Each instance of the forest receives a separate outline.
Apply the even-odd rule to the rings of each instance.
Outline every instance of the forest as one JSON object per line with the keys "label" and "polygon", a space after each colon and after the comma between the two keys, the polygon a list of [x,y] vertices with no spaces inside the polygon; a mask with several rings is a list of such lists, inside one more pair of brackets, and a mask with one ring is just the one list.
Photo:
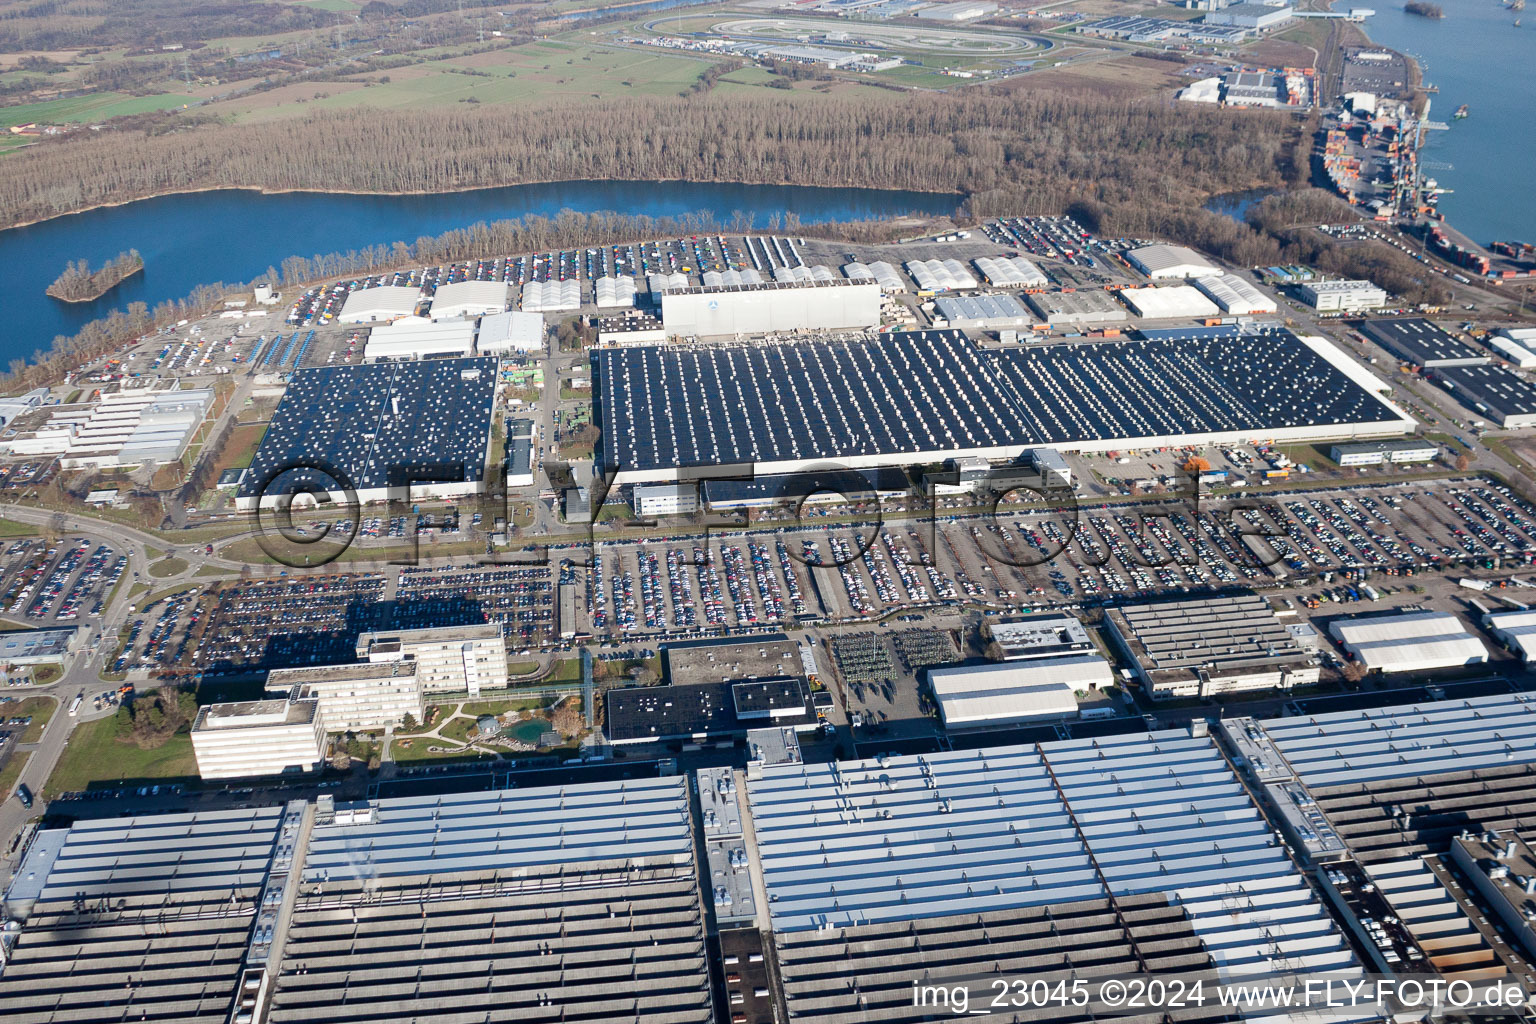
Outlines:
{"label": "forest", "polygon": [[1189,203],[1219,191],[1283,182],[1308,144],[1300,125],[1283,113],[1177,109],[1159,100],[1129,101],[1092,96],[969,90],[948,94],[913,93],[899,104],[881,98],[816,96],[787,92],[757,96],[701,94],[605,100],[529,111],[509,104],[427,110],[340,109],[269,122],[71,135],[9,156],[0,185],[0,227],[28,222],[100,205],[171,192],[222,187],[392,193],[431,192],[569,179],[737,181],[965,192],[979,214],[1058,209],[1076,198],[1157,205]]}
{"label": "forest", "polygon": [[71,261],[60,275],[46,290],[47,295],[66,302],[84,302],[93,300],[105,294],[124,280],[143,269],[145,261],[137,250],[129,249],[110,259],[97,270],[91,270],[87,260]]}

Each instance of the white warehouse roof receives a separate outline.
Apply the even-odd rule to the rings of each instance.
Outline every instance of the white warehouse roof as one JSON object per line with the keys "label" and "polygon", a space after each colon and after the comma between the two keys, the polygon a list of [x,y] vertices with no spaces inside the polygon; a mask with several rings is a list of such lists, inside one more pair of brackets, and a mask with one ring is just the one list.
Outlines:
{"label": "white warehouse roof", "polygon": [[1441,612],[1409,612],[1401,614],[1363,617],[1336,621],[1329,628],[1342,647],[1368,668],[1388,672],[1417,671],[1484,662],[1488,657],[1487,648],[1453,615]]}
{"label": "white warehouse roof", "polygon": [[[734,286],[763,283],[763,279],[759,271],[753,268],[738,269],[730,268],[724,271],[709,270],[702,275],[703,284],[707,287]],[[666,282],[662,287],[687,287],[686,275],[676,273],[665,277],[658,275],[651,275],[652,291],[658,290],[655,282],[659,280]]]}
{"label": "white warehouse roof", "polygon": [[1048,278],[1035,264],[1022,257],[983,257],[972,260],[976,269],[993,285],[1007,287],[1033,287],[1049,284]]}
{"label": "white warehouse roof", "polygon": [[617,277],[611,276],[604,276],[597,278],[594,284],[595,304],[600,308],[632,307],[635,303],[636,287],[633,277],[622,275]]}
{"label": "white warehouse roof", "polygon": [[773,272],[774,280],[784,282],[830,281],[835,277],[830,269],[822,265],[807,266],[787,267],[775,267]]}
{"label": "white warehouse roof", "polygon": [[1236,316],[1277,312],[1277,303],[1253,284],[1242,277],[1224,275],[1219,277],[1211,276],[1197,278],[1194,283],[1197,288],[1220,306],[1223,311]]}
{"label": "white warehouse roof", "polygon": [[1156,279],[1219,276],[1225,272],[1188,247],[1160,244],[1156,244],[1129,251],[1126,256],[1132,263],[1150,277]]}
{"label": "white warehouse roof", "polygon": [[505,282],[473,280],[447,284],[436,289],[431,308],[431,315],[434,320],[468,316],[476,316],[504,311],[508,305],[508,286]]}
{"label": "white warehouse roof", "polygon": [[545,346],[545,326],[542,314],[523,311],[509,311],[484,317],[480,320],[477,349],[481,354],[496,355],[512,352],[541,352]]}
{"label": "white warehouse roof", "polygon": [[574,279],[563,281],[529,282],[523,286],[521,309],[530,312],[567,311],[579,309],[581,302],[581,291],[579,282]]}
{"label": "white warehouse roof", "polygon": [[364,356],[366,362],[375,362],[386,359],[419,359],[434,356],[466,356],[472,353],[476,326],[471,320],[427,321],[416,317],[372,328],[365,345]]}
{"label": "white warehouse roof", "polygon": [[952,259],[939,260],[933,259],[924,261],[910,261],[904,264],[921,291],[939,291],[973,289],[979,286],[977,280],[959,261]]}
{"label": "white warehouse roof", "polygon": [[[1536,366],[1536,354],[1527,345],[1500,334],[1489,339],[1489,345],[1516,366],[1525,369]],[[1532,338],[1532,342],[1536,342],[1536,338]]]}
{"label": "white warehouse roof", "polygon": [[980,723],[1000,723],[1073,716],[1078,712],[1076,690],[1103,689],[1114,684],[1113,670],[1105,660],[1095,654],[938,669],[929,671],[929,680],[946,726]]}
{"label": "white warehouse roof", "polygon": [[1118,293],[1132,308],[1137,315],[1149,319],[1213,317],[1219,315],[1219,310],[1205,295],[1195,288],[1188,285],[1126,289]]}
{"label": "white warehouse roof", "polygon": [[410,286],[382,286],[351,291],[348,296],[338,317],[338,323],[359,323],[393,319],[413,314],[420,297],[420,289]]}
{"label": "white warehouse roof", "polygon": [[844,265],[843,272],[848,279],[866,281],[872,280],[877,282],[882,291],[887,292],[907,291],[906,284],[894,267],[886,261],[877,261],[870,264],[855,262]]}
{"label": "white warehouse roof", "polygon": [[[658,296],[663,292],[676,288],[687,288],[689,284],[688,276],[680,272],[675,272],[671,274],[649,274],[647,278],[648,289],[654,296]],[[761,283],[760,277],[754,269],[750,274],[756,279],[750,283]],[[744,275],[741,283],[748,283]]]}

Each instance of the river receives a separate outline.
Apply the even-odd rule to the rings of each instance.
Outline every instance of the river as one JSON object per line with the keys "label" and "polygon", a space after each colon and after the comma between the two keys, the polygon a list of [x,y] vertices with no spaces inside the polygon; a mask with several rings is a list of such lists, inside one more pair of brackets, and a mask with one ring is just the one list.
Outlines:
{"label": "river", "polygon": [[[567,208],[585,212],[606,210],[661,217],[706,210],[725,223],[739,210],[753,216],[756,229],[765,231],[770,217],[794,211],[805,224],[911,214],[949,214],[959,205],[960,196],[885,190],[727,184],[577,181],[429,195],[377,196],[300,193],[270,194],[231,190],[165,196],[71,215],[0,232],[0,308],[5,314],[0,336],[0,371],[12,361],[49,348],[55,336],[73,334],[82,324],[137,300],[153,304],[185,296],[199,284],[215,281],[240,282],[257,279],[288,256],[321,254],[415,239],[480,222],[533,214],[549,216]],[[94,266],[130,247],[140,250],[146,269],[93,303],[66,304],[45,296],[45,289],[70,260],[85,258]]]}
{"label": "river", "polygon": [[[1532,120],[1532,97],[1536,95],[1536,9],[1518,13],[1505,9],[1501,0],[1437,0],[1446,14],[1442,20],[1428,19],[1406,13],[1399,4],[1374,6],[1377,13],[1362,26],[1374,42],[1414,57],[1423,69],[1423,80],[1440,88],[1432,98],[1431,119],[1452,124],[1448,131],[1430,132],[1424,153],[1427,174],[1455,193],[1443,197],[1439,205],[1450,223],[1480,243],[1509,239],[1536,240],[1536,133]],[[1464,103],[1470,107],[1470,117],[1452,122],[1454,111]],[[1513,27],[1514,20],[1524,14],[1525,27]]]}

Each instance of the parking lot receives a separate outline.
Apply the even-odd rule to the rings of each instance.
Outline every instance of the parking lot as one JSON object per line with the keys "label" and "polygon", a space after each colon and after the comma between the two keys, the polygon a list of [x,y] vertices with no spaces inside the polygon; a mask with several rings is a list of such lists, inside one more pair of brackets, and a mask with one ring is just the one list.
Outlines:
{"label": "parking lot", "polygon": [[100,614],[107,596],[119,581],[126,566],[126,559],[108,546],[78,535],[49,544],[42,540],[17,540],[8,545],[0,559],[0,614],[24,621],[36,628],[54,624],[71,625],[84,616]]}

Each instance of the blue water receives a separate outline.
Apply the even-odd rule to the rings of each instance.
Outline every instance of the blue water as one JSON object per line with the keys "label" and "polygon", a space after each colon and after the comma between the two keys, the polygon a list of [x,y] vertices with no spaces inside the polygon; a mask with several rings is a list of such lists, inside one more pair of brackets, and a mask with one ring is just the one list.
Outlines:
{"label": "blue water", "polygon": [[[1469,104],[1470,116],[1441,132],[1431,132],[1423,155],[1427,174],[1455,193],[1443,197],[1439,205],[1449,222],[1479,242],[1516,239],[1536,241],[1536,124],[1532,119],[1536,93],[1536,7],[1518,13],[1505,8],[1500,0],[1437,0],[1446,16],[1438,21],[1407,14],[1396,0],[1393,5],[1372,5],[1377,12],[1363,27],[1374,42],[1414,57],[1421,64],[1424,82],[1440,87],[1432,99],[1431,120],[1450,122],[1458,106]],[[1523,17],[1524,27],[1513,27],[1515,19]]]}
{"label": "blue water", "polygon": [[[291,255],[309,256],[415,239],[471,224],[532,214],[551,216],[566,208],[582,211],[611,210],[633,215],[670,216],[705,210],[727,224],[738,210],[753,216],[757,230],[767,230],[770,217],[792,211],[805,223],[853,220],[910,213],[949,214],[959,205],[959,196],[883,190],[725,184],[586,181],[530,185],[426,196],[362,196],[297,193],[271,195],[235,190],[167,196],[68,216],[0,232],[0,371],[12,360],[49,348],[55,336],[74,334],[82,324],[135,301],[154,303],[183,297],[199,284],[215,281],[242,282],[257,279]],[[70,260],[84,258],[94,266],[129,247],[140,250],[146,269],[93,303],[65,304],[45,296],[45,289]]]}

